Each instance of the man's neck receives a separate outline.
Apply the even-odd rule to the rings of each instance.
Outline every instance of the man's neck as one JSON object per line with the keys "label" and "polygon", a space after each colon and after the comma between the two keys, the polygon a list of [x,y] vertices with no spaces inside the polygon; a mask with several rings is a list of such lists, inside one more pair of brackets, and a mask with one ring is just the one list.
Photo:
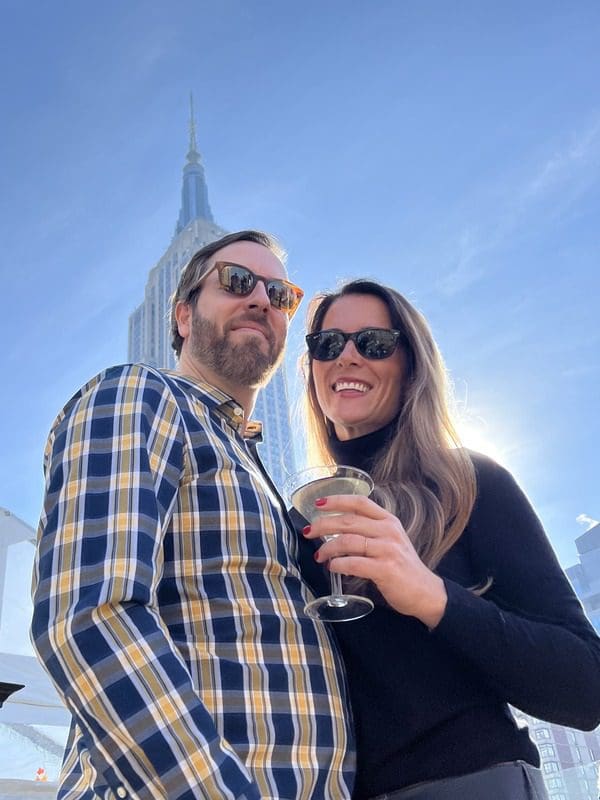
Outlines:
{"label": "man's neck", "polygon": [[255,388],[231,383],[205,366],[190,359],[182,352],[175,371],[182,375],[211,385],[228,395],[243,408],[245,421],[249,420],[255,405],[257,395],[259,390]]}

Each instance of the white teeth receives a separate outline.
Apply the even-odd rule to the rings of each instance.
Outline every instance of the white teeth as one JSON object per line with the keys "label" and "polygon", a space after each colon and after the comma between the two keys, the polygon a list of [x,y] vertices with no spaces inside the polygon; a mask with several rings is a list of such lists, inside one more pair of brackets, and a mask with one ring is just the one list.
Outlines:
{"label": "white teeth", "polygon": [[367,392],[371,388],[366,384],[361,382],[351,381],[339,381],[334,384],[334,391],[339,392],[345,390],[354,390],[359,391],[363,393]]}

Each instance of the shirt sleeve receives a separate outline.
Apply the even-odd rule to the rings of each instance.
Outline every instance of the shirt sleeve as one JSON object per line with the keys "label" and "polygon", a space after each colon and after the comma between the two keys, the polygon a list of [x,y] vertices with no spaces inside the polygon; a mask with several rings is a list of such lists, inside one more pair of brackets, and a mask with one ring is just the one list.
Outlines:
{"label": "shirt sleeve", "polygon": [[110,369],[76,395],[54,425],[46,451],[46,497],[38,533],[38,550],[34,572],[34,609],[32,636],[35,647],[83,735],[93,768],[114,792],[144,799],[241,798],[259,800],[258,788],[229,744],[218,735],[215,722],[196,694],[185,662],[175,647],[160,614],[157,592],[163,569],[163,542],[172,514],[183,463],[183,437],[178,404],[158,377],[143,367],[133,366]]}
{"label": "shirt sleeve", "polygon": [[492,580],[490,587],[481,597],[450,579],[445,579],[448,601],[444,617],[433,632],[480,670],[488,683],[502,699],[527,713],[551,722],[590,731],[600,723],[600,640],[588,620],[568,580],[560,566],[540,522],[525,495],[508,472],[491,461],[478,474],[478,499],[467,530],[471,563],[478,581]]}

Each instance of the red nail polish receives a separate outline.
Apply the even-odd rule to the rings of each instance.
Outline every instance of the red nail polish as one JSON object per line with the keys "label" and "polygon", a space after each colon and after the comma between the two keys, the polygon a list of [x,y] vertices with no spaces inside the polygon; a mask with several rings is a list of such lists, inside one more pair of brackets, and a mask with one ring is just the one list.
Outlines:
{"label": "red nail polish", "polygon": [[324,506],[327,502],[327,498],[319,498],[315,500],[315,506],[320,507]]}
{"label": "red nail polish", "polygon": [[307,535],[310,533],[311,529],[311,525],[306,525],[302,530],[302,534],[306,536]]}
{"label": "red nail polish", "polygon": [[314,552],[314,560],[317,562],[321,561],[320,560],[320,554],[318,550]]}

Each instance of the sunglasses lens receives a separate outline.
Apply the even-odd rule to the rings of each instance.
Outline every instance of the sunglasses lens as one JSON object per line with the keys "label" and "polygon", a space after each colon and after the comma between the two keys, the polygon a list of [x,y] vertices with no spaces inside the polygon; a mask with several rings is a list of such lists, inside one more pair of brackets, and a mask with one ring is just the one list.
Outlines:
{"label": "sunglasses lens", "polygon": [[375,360],[389,357],[396,348],[397,338],[393,331],[382,329],[367,329],[358,333],[356,337],[356,345],[360,354],[366,358]]}
{"label": "sunglasses lens", "polygon": [[219,277],[221,285],[231,293],[241,296],[245,296],[251,293],[255,285],[255,281],[253,273],[245,267],[236,265],[224,265],[219,272]]}
{"label": "sunglasses lens", "polygon": [[345,345],[345,337],[338,331],[321,331],[306,337],[307,345],[310,353],[316,360],[327,361],[337,358],[343,350]]}
{"label": "sunglasses lens", "polygon": [[296,307],[297,302],[296,294],[293,289],[279,280],[275,279],[267,282],[267,291],[271,305],[276,308],[290,313]]}

